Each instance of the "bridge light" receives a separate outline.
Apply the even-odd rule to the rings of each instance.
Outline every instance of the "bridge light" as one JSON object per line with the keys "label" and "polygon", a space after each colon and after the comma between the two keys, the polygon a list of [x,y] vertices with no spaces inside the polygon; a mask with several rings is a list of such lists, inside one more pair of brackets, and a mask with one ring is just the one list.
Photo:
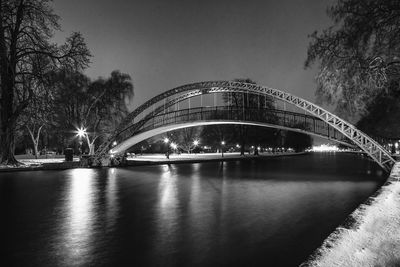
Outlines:
{"label": "bridge light", "polygon": [[165,142],[163,143],[168,143],[169,141],[169,140],[166,136],[163,141]]}

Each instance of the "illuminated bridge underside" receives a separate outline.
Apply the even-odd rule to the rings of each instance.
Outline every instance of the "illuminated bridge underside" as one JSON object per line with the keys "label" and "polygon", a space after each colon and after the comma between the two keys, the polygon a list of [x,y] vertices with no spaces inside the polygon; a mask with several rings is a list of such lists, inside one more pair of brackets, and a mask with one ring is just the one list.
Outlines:
{"label": "illuminated bridge underside", "polygon": [[248,122],[244,121],[225,121],[218,120],[214,121],[200,121],[183,123],[166,125],[158,128],[139,133],[133,136],[119,144],[109,151],[112,154],[119,154],[124,152],[131,147],[136,144],[147,139],[160,134],[175,130],[186,128],[199,126],[216,125],[245,125],[275,128],[284,130],[288,130],[321,137],[349,146],[353,145],[344,141],[338,140],[332,137],[330,138],[324,135],[311,132],[301,129],[297,129],[283,126],[279,125],[275,125],[266,123]]}
{"label": "illuminated bridge underside", "polygon": [[[106,155],[109,151],[111,143],[115,140],[120,133],[131,127],[140,115],[146,110],[153,107],[153,112],[145,116],[148,118],[165,111],[165,107],[173,105],[189,98],[205,94],[236,92],[264,95],[280,100],[293,105],[305,111],[309,114],[324,121],[348,138],[365,152],[384,169],[389,171],[395,162],[390,153],[374,140],[351,124],[318,106],[308,101],[285,92],[275,89],[259,85],[232,81],[208,81],[206,82],[201,82],[184,85],[167,91],[154,97],[146,102],[130,113],[118,128],[111,136],[108,141],[100,146],[96,154],[100,157]],[[164,100],[164,107],[160,105],[156,107],[154,106]]]}

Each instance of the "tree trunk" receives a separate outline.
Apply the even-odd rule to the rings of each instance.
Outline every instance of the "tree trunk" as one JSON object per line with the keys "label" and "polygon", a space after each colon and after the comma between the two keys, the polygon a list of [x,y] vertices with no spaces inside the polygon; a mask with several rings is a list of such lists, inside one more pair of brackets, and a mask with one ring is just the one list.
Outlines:
{"label": "tree trunk", "polygon": [[[14,154],[15,142],[16,118],[13,107],[13,102],[14,94],[13,90],[14,84],[12,80],[8,77],[2,78],[9,73],[7,71],[1,70],[0,77],[1,75],[1,97],[0,114],[1,118],[0,145],[0,151],[1,155],[0,164],[13,165],[19,165],[20,163],[15,159]],[[4,66],[0,63],[0,67]]]}
{"label": "tree trunk", "polygon": [[88,144],[89,148],[89,155],[94,155],[95,153],[95,148],[94,150],[95,146],[94,143],[95,142],[91,143]]}
{"label": "tree trunk", "polygon": [[16,160],[14,155],[15,143],[15,122],[13,123],[8,124],[2,120],[2,126],[0,138],[0,145],[1,157],[0,164],[10,165],[14,165],[17,166],[21,164]]}
{"label": "tree trunk", "polygon": [[39,152],[38,151],[38,143],[34,142],[34,147],[35,159],[38,159]]}
{"label": "tree trunk", "polygon": [[43,126],[43,125],[38,128],[38,129],[36,137],[34,135],[34,126],[33,128],[33,132],[27,125],[26,128],[27,128],[31,138],[34,148],[35,158],[38,159],[39,154],[38,149],[40,133]]}
{"label": "tree trunk", "polygon": [[258,146],[255,146],[254,151],[254,155],[259,155]]}
{"label": "tree trunk", "polygon": [[245,154],[245,139],[243,138],[241,138],[240,153],[241,156],[244,156]]}

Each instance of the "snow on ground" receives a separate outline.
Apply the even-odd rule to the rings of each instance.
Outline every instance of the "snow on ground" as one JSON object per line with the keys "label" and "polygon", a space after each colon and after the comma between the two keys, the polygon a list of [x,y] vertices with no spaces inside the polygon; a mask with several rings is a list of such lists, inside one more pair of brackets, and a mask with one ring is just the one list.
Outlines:
{"label": "snow on ground", "polygon": [[[61,163],[65,162],[65,161],[64,157],[41,158],[36,159],[32,158],[18,157],[17,155],[17,159],[21,164],[17,166],[13,166],[0,164],[0,169],[22,169],[26,168],[37,167],[42,165],[46,163]],[[74,156],[73,161],[79,161],[79,157],[75,157]]]}
{"label": "snow on ground", "polygon": [[368,267],[383,266],[388,267],[400,266],[400,161],[394,167],[387,183],[381,189],[377,197],[368,205],[362,204],[351,216],[356,222],[350,229],[340,227],[327,238],[321,248],[319,248],[311,260],[300,266],[335,266]]}
{"label": "snow on ground", "polygon": [[[181,154],[170,154],[169,159],[170,161],[191,160],[201,160],[222,159],[222,153],[200,153],[194,154],[196,153],[189,154],[183,153]],[[224,152],[224,158],[256,158],[260,156],[267,156],[274,157],[272,156],[292,155],[297,154],[293,152],[275,153],[276,154],[268,153],[260,153],[259,156],[254,155],[246,153],[244,156],[240,156],[240,152]],[[143,161],[167,161],[165,154],[144,154],[142,155],[136,155],[132,157],[128,157],[128,160]]]}
{"label": "snow on ground", "polygon": [[[203,160],[222,159],[222,153],[210,153],[184,154],[186,153],[178,154],[174,153],[169,155],[171,156],[167,160],[165,154],[149,154],[137,155],[128,157],[128,160],[141,161],[163,162],[167,161],[171,161],[171,163],[178,161],[193,160]],[[3,165],[0,164],[0,170],[9,169],[21,169],[35,167],[39,167],[44,164],[57,163],[65,163],[65,155],[47,156],[40,156],[37,160],[31,155],[17,155],[16,157],[18,161],[23,164],[17,166]],[[224,158],[247,158],[258,157],[258,156],[247,154],[241,157],[239,152],[224,152]],[[274,154],[268,153],[260,153],[260,156],[279,156],[297,154],[292,152],[286,152],[284,153],[278,153]],[[75,162],[80,161],[79,157],[74,156],[73,161]]]}

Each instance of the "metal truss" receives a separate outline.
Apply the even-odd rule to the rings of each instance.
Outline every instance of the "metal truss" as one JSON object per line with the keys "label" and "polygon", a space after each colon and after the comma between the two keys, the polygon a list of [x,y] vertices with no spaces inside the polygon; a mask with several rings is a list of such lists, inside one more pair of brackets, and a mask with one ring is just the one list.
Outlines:
{"label": "metal truss", "polygon": [[[269,96],[293,105],[324,121],[352,141],[366,153],[384,169],[389,172],[395,162],[390,153],[377,142],[351,124],[322,108],[306,100],[288,93],[275,89],[255,84],[231,81],[208,81],[184,85],[167,91],[156,96],[147,101],[128,115],[107,141],[100,146],[96,153],[100,157],[107,155],[109,151],[111,143],[117,136],[126,131],[135,125],[136,128],[141,126],[134,122],[143,112],[153,106],[153,111],[146,115],[142,120],[143,123],[157,114],[164,111],[168,107],[189,98],[204,94],[231,92],[246,92],[256,94]],[[166,103],[155,108],[154,105],[164,100]]]}

